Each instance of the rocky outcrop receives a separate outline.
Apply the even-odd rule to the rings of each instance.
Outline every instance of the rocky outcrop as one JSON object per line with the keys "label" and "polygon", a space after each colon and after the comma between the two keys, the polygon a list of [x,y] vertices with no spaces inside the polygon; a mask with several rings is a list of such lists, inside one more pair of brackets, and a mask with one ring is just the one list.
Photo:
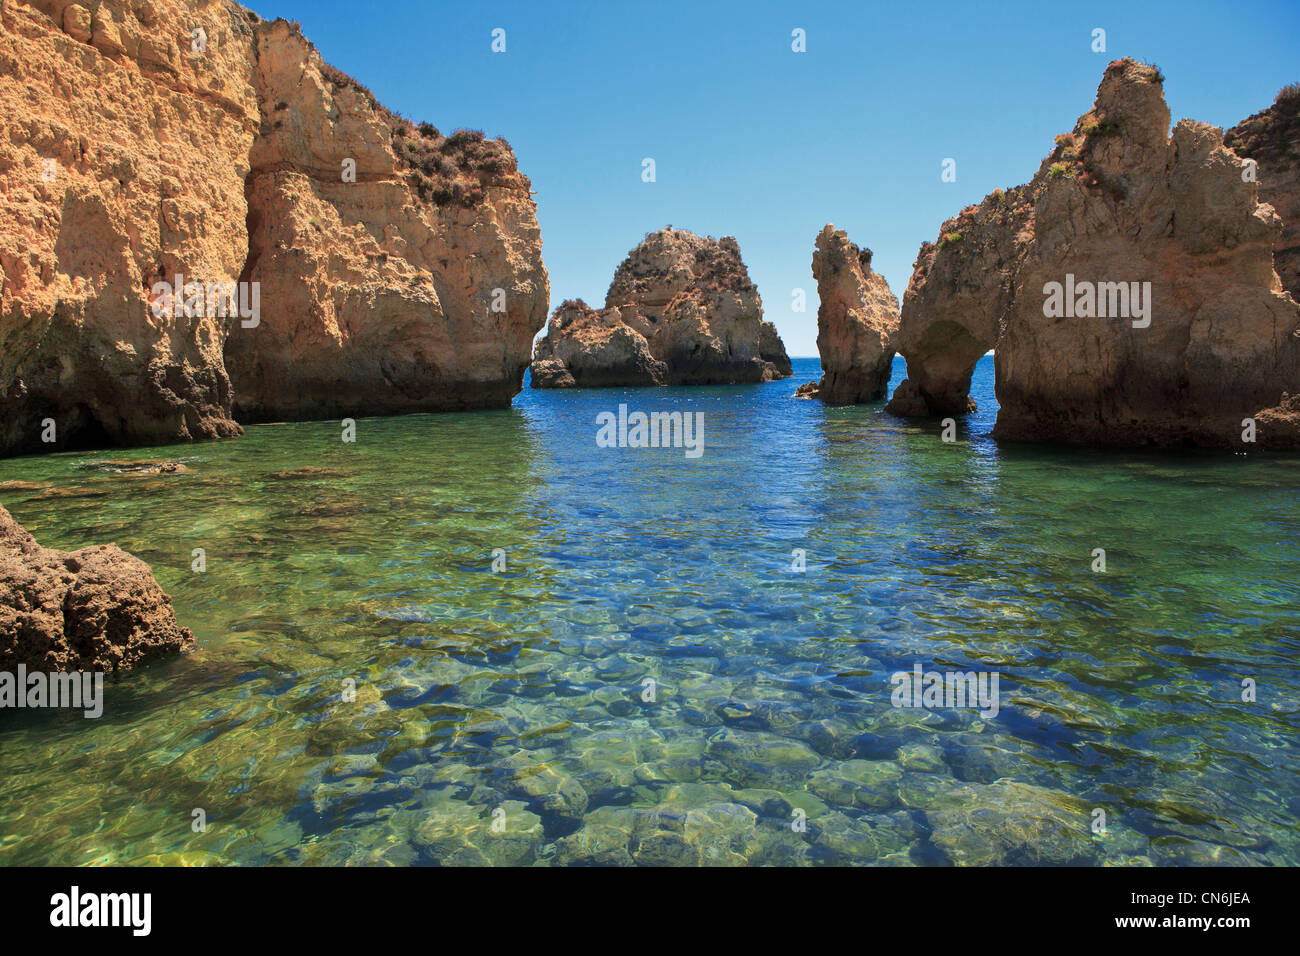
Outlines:
{"label": "rocky outcrop", "polygon": [[[255,79],[263,123],[248,160],[249,254],[243,277],[261,284],[262,325],[230,336],[225,351],[237,417],[241,422],[502,407],[520,390],[535,336],[545,323],[549,294],[534,200],[508,145],[469,131],[445,137],[428,124],[415,125],[384,110],[364,88],[330,68],[293,26],[282,21],[258,29]],[[355,162],[355,182],[344,181],[343,168]]]}
{"label": "rocky outcrop", "polygon": [[598,387],[624,385],[710,385],[766,381],[791,375],[790,361],[773,324],[762,321],[762,301],[744,266],[736,240],[730,236],[715,240],[670,227],[651,234],[619,265],[607,294],[604,310],[595,311],[579,300],[566,302],[556,310],[546,336],[536,344],[532,369],[533,387]]}
{"label": "rocky outcrop", "polygon": [[845,232],[827,223],[817,238],[811,267],[819,295],[817,344],[824,374],[814,394],[827,404],[856,404],[874,402],[885,397],[892,368],[899,317],[898,302],[883,276],[871,271],[871,252],[850,242]]}
{"label": "rocky outcrop", "polygon": [[1258,164],[1259,200],[1272,206],[1282,219],[1283,228],[1274,246],[1274,266],[1285,290],[1300,302],[1300,83],[1295,83],[1279,92],[1272,107],[1255,114],[1225,132],[1224,144],[1243,159],[1253,159]]}
{"label": "rocky outcrop", "polygon": [[621,309],[594,310],[581,300],[570,300],[561,304],[553,314],[548,334],[537,343],[531,371],[532,386],[538,388],[638,386],[665,385],[668,380],[668,366],[651,354],[647,338],[623,321]]}
{"label": "rocky outcrop", "polygon": [[[1153,67],[1122,59],[1107,67],[1094,106],[1058,143],[1029,184],[988,198],[943,225],[939,242],[922,247],[905,297],[899,339],[909,375],[887,407],[900,414],[957,415],[974,407],[968,396],[970,375],[980,355],[994,347],[999,412],[996,438],[1129,445],[1196,445],[1218,447],[1300,447],[1300,438],[1284,405],[1300,390],[1300,306],[1284,292],[1273,268],[1272,247],[1283,226],[1273,208],[1258,201],[1256,188],[1216,127],[1182,119],[1171,134],[1160,73]],[[1253,431],[1254,445],[1242,442]]]}
{"label": "rocky outcrop", "polygon": [[969,396],[970,378],[979,359],[998,342],[1014,297],[1016,271],[1031,234],[1032,206],[1029,186],[1007,191],[996,190],[979,205],[969,207],[943,225],[938,243],[923,243],[905,293],[896,343],[907,362],[908,377],[898,386],[886,409],[906,416],[957,415],[976,410]]}
{"label": "rocky outcrop", "polygon": [[170,598],[160,589],[147,564],[112,545],[91,547],[70,553],[43,548],[0,505],[0,671],[13,672],[20,663],[31,670],[49,673],[81,670],[110,672],[132,668],[156,657],[192,650],[196,646],[191,632],[177,624]]}
{"label": "rocky outcrop", "polygon": [[[0,4],[0,355],[0,455],[94,446],[148,444],[238,435],[241,421],[505,405],[521,385],[533,337],[545,321],[548,292],[534,205],[508,146],[473,133],[442,134],[395,118],[356,82],[324,64],[293,23],[265,21],[229,0],[35,0]],[[257,316],[239,313],[240,298],[215,294],[241,281]],[[159,288],[183,276],[177,296]]]}
{"label": "rocky outcrop", "polygon": [[760,326],[759,353],[761,359],[771,367],[774,378],[785,378],[793,375],[792,363],[774,323],[767,321],[763,321]]}
{"label": "rocky outcrop", "polygon": [[[225,4],[130,3],[123,0],[81,4],[40,0],[0,5],[0,229],[0,454],[96,445],[135,444],[230,436],[241,432],[231,415],[230,385],[220,353],[231,323],[226,317],[152,315],[149,305],[152,282],[181,273],[215,282],[237,281],[246,259],[244,177],[258,120],[250,70],[254,23]],[[207,53],[192,53],[186,35],[190,23],[207,29]]]}

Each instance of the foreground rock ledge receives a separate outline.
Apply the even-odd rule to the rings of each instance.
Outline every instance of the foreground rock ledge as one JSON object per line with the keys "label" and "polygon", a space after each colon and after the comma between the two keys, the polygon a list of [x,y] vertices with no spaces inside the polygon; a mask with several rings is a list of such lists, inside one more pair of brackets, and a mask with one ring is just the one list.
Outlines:
{"label": "foreground rock ledge", "polygon": [[170,598],[160,589],[147,564],[113,545],[90,547],[71,553],[42,547],[0,505],[0,671],[13,672],[20,663],[32,671],[53,672],[126,670],[158,657],[195,649],[193,633],[177,624]]}
{"label": "foreground rock ledge", "polygon": [[[988,349],[996,348],[997,438],[1116,445],[1202,446],[1250,450],[1300,447],[1293,397],[1300,393],[1300,306],[1284,291],[1272,258],[1283,224],[1272,206],[1259,202],[1259,185],[1243,175],[1245,159],[1226,147],[1220,129],[1184,118],[1171,133],[1159,70],[1125,58],[1107,66],[1093,108],[1062,136],[1029,185],[995,193],[943,224],[939,241],[922,245],[904,301],[898,342],[909,371],[887,408],[901,415],[958,415],[973,409],[968,387],[975,364]],[[1047,306],[1047,284],[1100,290],[1091,304],[1061,314]],[[1140,290],[1141,310],[1117,294]],[[1277,166],[1261,161],[1261,182]]]}
{"label": "foreground rock ledge", "polygon": [[792,375],[791,364],[774,324],[762,321],[762,302],[742,260],[738,243],[732,236],[717,240],[670,227],[647,235],[618,268],[606,297],[605,309],[597,311],[581,300],[567,300],[556,309],[546,336],[537,343],[532,366],[532,386],[538,388],[674,385],[716,385],[764,382]]}

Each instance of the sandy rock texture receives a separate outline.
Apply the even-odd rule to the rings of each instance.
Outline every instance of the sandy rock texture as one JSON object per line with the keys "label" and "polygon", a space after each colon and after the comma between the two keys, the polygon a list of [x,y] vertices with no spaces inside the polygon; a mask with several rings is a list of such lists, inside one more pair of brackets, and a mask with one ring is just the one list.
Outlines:
{"label": "sandy rock texture", "polygon": [[[74,3],[42,0],[0,5],[0,280],[0,454],[97,445],[136,444],[238,435],[221,349],[231,324],[226,318],[153,316],[149,307],[152,283],[164,276],[201,275],[212,282],[238,280],[246,258],[244,177],[259,117],[251,77],[253,22],[223,3],[128,2]],[[207,54],[191,52],[188,24],[206,28]],[[41,442],[46,418],[55,422],[55,443]]]}
{"label": "sandy rock texture", "polygon": [[1273,106],[1251,116],[1225,132],[1223,144],[1244,159],[1253,159],[1258,165],[1259,199],[1273,207],[1283,221],[1283,228],[1274,246],[1274,266],[1285,290],[1300,302],[1300,82],[1280,90]]}
{"label": "sandy rock texture", "polygon": [[192,633],[177,624],[170,598],[160,589],[147,564],[113,545],[89,547],[72,553],[43,548],[0,505],[0,671],[13,672],[18,665],[48,673],[81,670],[110,672],[134,667],[156,657],[192,650],[195,644]]}
{"label": "sandy rock texture", "polygon": [[[0,5],[0,380],[0,455],[236,436],[243,422],[505,405],[521,386],[533,337],[545,322],[549,292],[531,192],[507,144],[467,132],[448,136],[394,117],[355,81],[325,64],[293,23],[267,22],[229,0],[11,0]],[[156,310],[157,284],[177,277],[204,284],[260,283],[260,321],[253,327],[205,301],[190,310]],[[344,160],[355,162],[355,182],[345,181]]]}
{"label": "sandy rock texture", "polygon": [[900,318],[897,298],[892,294],[884,277],[871,271],[871,252],[850,242],[845,232],[827,223],[817,238],[811,267],[819,295],[817,344],[824,374],[814,393],[806,389],[800,397],[814,395],[829,404],[856,404],[874,402],[885,397],[890,376]]}
{"label": "sandy rock texture", "polygon": [[[899,339],[909,373],[888,407],[900,414],[959,414],[974,407],[968,395],[971,370],[981,354],[995,346],[999,438],[1124,445],[1203,446],[1233,448],[1300,447],[1300,435],[1284,406],[1300,388],[1300,306],[1284,292],[1273,266],[1273,246],[1282,231],[1282,220],[1243,173],[1243,159],[1225,146],[1219,128],[1182,119],[1172,132],[1158,69],[1126,59],[1108,65],[1093,108],[1062,136],[1029,185],[991,195],[943,225],[939,242],[922,246],[904,301]],[[1255,443],[1242,442],[1253,428]]]}
{"label": "sandy rock texture", "polygon": [[532,370],[533,387],[598,387],[622,385],[714,385],[767,381],[791,375],[790,361],[774,325],[762,320],[762,303],[732,236],[717,240],[670,227],[647,235],[619,266],[608,290],[604,310],[593,310],[580,300],[564,302],[555,312],[546,336],[537,343]]}
{"label": "sandy rock texture", "polygon": [[[417,126],[384,110],[365,89],[323,63],[319,54],[293,26],[280,20],[258,29],[255,77],[263,124],[252,149],[246,190],[250,204],[247,279],[260,282],[264,316],[261,327],[232,334],[225,349],[238,420],[248,422],[506,406],[521,387],[536,333],[544,326],[550,297],[534,200],[508,145],[468,131],[446,137],[427,124]],[[355,182],[343,181],[346,162],[355,162]]]}

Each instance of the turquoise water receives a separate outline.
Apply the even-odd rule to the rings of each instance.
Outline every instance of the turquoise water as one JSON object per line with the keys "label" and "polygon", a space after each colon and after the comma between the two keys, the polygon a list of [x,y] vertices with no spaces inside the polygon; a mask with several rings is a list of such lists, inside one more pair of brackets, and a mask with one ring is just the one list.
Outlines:
{"label": "turquoise water", "polygon": [[[356,444],[343,444],[338,422],[259,426],[233,442],[0,461],[0,500],[44,545],[69,549],[112,540],[149,562],[201,649],[111,682],[105,715],[0,713],[0,863],[783,864],[1300,864],[1297,711],[1300,707],[1300,457],[1066,450],[993,444],[992,358],[983,359],[973,384],[981,410],[946,444],[935,427],[903,423],[875,407],[830,409],[791,397],[797,385],[818,376],[816,360],[797,360],[793,380],[727,388],[524,391],[509,411],[359,420]],[[890,673],[924,669],[997,671],[1002,709],[987,721],[973,710],[892,707]],[[597,413],[630,409],[703,412],[706,450],[596,448]],[[181,460],[189,474],[142,476],[108,460]],[[206,550],[207,572],[191,571],[192,549]],[[1106,549],[1106,573],[1093,572],[1093,548]],[[1241,701],[1244,678],[1257,682],[1257,701]]]}

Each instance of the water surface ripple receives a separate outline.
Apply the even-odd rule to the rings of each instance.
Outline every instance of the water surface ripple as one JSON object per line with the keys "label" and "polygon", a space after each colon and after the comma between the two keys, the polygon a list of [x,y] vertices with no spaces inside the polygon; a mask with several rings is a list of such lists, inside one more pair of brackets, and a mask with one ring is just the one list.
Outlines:
{"label": "water surface ripple", "polygon": [[[238,441],[0,461],[0,500],[46,546],[71,549],[112,540],[149,562],[201,650],[111,683],[105,715],[0,713],[0,863],[783,864],[1300,864],[1297,715],[1300,680],[1300,458],[997,446],[987,436],[995,416],[991,358],[977,368],[974,395],[982,408],[947,445],[936,427],[907,424],[874,407],[832,409],[791,397],[797,384],[818,376],[816,360],[797,360],[794,380],[748,387],[524,392],[509,411],[361,420],[352,446],[334,422],[256,426]],[[973,711],[893,708],[889,674],[922,667],[999,672],[1002,710],[987,721]],[[634,409],[704,412],[706,451],[597,449],[595,416],[623,402]],[[191,473],[170,478],[125,474],[106,460],[159,458],[184,461]],[[190,571],[192,549],[206,550],[207,573]],[[1107,573],[1091,572],[1093,548],[1106,549]],[[1257,682],[1258,701],[1241,701],[1245,678]],[[192,832],[194,809],[206,811],[207,832]],[[492,572],[493,549],[505,549],[505,571]],[[795,549],[806,552],[806,572],[791,569]]]}

